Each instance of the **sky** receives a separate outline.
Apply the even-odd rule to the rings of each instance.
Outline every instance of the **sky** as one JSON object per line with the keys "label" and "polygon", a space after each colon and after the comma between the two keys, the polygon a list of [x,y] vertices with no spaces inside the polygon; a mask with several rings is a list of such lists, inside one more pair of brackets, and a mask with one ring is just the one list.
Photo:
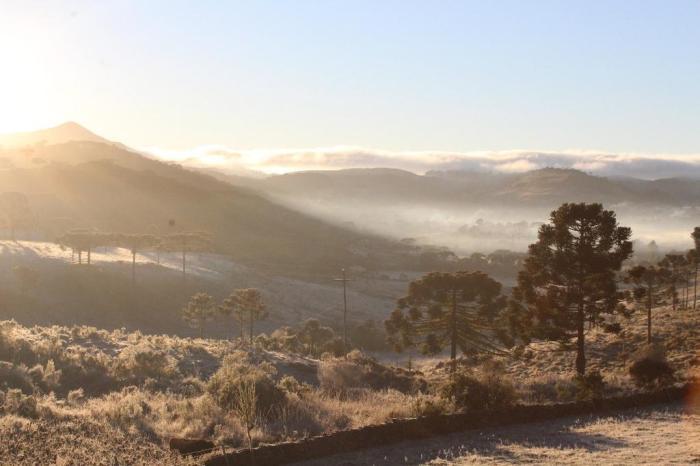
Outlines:
{"label": "sky", "polygon": [[507,151],[512,150],[666,154],[693,157],[700,149],[700,1],[377,1],[126,1],[66,1],[0,0],[0,133],[37,129],[73,120],[108,138],[157,152],[201,150],[202,146],[244,151],[298,148],[360,147],[386,151],[439,152]]}

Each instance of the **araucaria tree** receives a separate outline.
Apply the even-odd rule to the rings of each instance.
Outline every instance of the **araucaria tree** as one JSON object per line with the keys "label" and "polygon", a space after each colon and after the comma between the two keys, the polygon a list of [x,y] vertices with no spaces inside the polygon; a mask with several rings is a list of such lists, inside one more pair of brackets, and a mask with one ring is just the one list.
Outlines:
{"label": "araucaria tree", "polygon": [[240,326],[241,336],[241,340],[243,337],[243,326],[246,321],[249,327],[249,340],[252,347],[254,334],[254,324],[256,321],[265,320],[268,315],[267,310],[260,291],[254,288],[249,288],[235,290],[223,303],[219,308],[219,312],[225,315],[234,315]]}
{"label": "araucaria tree", "polygon": [[683,284],[685,275],[684,270],[686,266],[686,259],[683,255],[677,254],[667,254],[658,264],[668,270],[667,280],[669,286],[667,291],[672,298],[672,304],[674,312],[677,308],[679,299],[678,292],[678,285]]}
{"label": "araucaria tree", "polygon": [[217,307],[213,297],[205,293],[196,293],[190,300],[186,306],[182,310],[182,317],[191,327],[199,329],[199,337],[203,339],[204,333],[204,326],[206,322],[214,318],[216,314]]}
{"label": "araucaria tree", "polygon": [[160,243],[160,239],[154,235],[146,234],[120,234],[115,236],[115,241],[116,245],[129,250],[132,256],[132,284],[135,284],[136,280],[136,266],[137,254],[148,250],[152,250],[158,247]]}
{"label": "araucaria tree", "polygon": [[551,213],[550,223],[541,226],[538,233],[538,241],[530,246],[523,268],[518,277],[518,285],[514,290],[510,310],[510,322],[515,331],[527,341],[531,338],[559,341],[567,345],[573,336],[576,340],[576,370],[579,375],[584,375],[586,366],[584,325],[586,321],[597,320],[603,313],[613,313],[619,302],[616,279],[616,272],[620,270],[622,263],[632,254],[631,229],[619,226],[614,212],[605,210],[601,204],[566,203]]}
{"label": "araucaria tree", "polygon": [[633,286],[628,296],[628,299],[645,305],[647,312],[647,343],[651,344],[652,340],[652,309],[656,306],[663,303],[668,293],[664,286],[669,284],[670,271],[664,267],[646,266],[635,266],[628,271],[625,277],[625,282]]}
{"label": "araucaria tree", "polygon": [[499,352],[504,335],[495,330],[495,322],[505,303],[505,299],[501,295],[501,284],[481,272],[458,272],[454,273],[432,272],[410,284],[407,296],[398,300],[397,307],[385,322],[389,340],[397,351],[412,347],[419,347],[423,354],[437,354],[447,347],[450,347],[451,371],[455,372],[457,349],[466,354],[478,352]]}

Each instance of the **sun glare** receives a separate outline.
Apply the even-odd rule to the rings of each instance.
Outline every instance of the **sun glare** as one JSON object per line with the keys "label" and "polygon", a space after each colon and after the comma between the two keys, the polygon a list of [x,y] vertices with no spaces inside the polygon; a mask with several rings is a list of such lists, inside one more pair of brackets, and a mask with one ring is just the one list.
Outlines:
{"label": "sun glare", "polygon": [[57,77],[61,72],[61,52],[57,42],[35,28],[24,28],[21,24],[7,25],[0,20],[0,92],[0,134],[33,129],[56,123],[52,115],[52,109],[56,108],[55,103],[60,91],[57,87]]}

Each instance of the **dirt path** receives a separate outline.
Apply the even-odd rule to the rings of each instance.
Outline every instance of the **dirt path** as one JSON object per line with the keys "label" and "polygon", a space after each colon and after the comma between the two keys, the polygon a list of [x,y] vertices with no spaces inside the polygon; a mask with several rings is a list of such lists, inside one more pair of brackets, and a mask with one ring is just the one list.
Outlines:
{"label": "dirt path", "polygon": [[501,464],[572,464],[579,465],[608,464],[684,464],[700,464],[700,413],[690,414],[679,404],[624,412],[614,415],[598,417],[565,418],[560,420],[479,431],[469,431],[421,441],[407,442],[386,447],[339,455],[297,464],[301,466],[409,465],[429,464],[434,465]]}

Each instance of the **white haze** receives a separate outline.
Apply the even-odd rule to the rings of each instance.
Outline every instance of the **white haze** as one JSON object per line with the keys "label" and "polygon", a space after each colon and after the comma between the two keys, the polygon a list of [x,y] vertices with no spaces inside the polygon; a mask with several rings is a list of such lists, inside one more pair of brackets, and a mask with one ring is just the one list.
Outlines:
{"label": "white haze", "polygon": [[224,173],[248,176],[312,170],[326,170],[352,168],[397,168],[421,174],[433,170],[457,170],[483,172],[515,173],[549,167],[578,169],[593,174],[607,176],[626,176],[647,179],[654,179],[670,177],[700,177],[700,154],[664,154],[618,153],[582,150],[548,151],[524,150],[458,152],[432,151],[392,151],[342,146],[326,148],[298,149],[240,150],[221,146],[211,145],[183,151],[170,150],[159,148],[145,148],[144,151],[162,159],[197,168],[216,169]]}
{"label": "white haze", "polygon": [[[346,147],[320,148],[315,149],[235,150],[221,146],[204,146],[190,151],[174,151],[150,148],[145,151],[159,158],[195,168],[214,170],[230,175],[257,177],[283,173],[313,170],[334,170],[350,168],[397,168],[420,174],[433,170],[457,170],[490,173],[517,173],[548,167],[577,169],[600,176],[654,179],[673,177],[700,177],[700,155],[610,153],[599,151],[544,151],[402,152]],[[338,224],[398,239],[412,238],[418,243],[449,247],[459,253],[488,252],[498,249],[524,250],[536,237],[538,225],[546,221],[552,208],[524,209],[497,209],[474,206],[396,204],[336,198],[326,199],[299,197],[277,196],[275,200],[295,209]],[[689,248],[689,233],[698,222],[700,205],[670,210],[624,205],[605,205],[616,211],[622,224],[632,227],[635,239],[643,243],[655,240],[664,250]]]}

